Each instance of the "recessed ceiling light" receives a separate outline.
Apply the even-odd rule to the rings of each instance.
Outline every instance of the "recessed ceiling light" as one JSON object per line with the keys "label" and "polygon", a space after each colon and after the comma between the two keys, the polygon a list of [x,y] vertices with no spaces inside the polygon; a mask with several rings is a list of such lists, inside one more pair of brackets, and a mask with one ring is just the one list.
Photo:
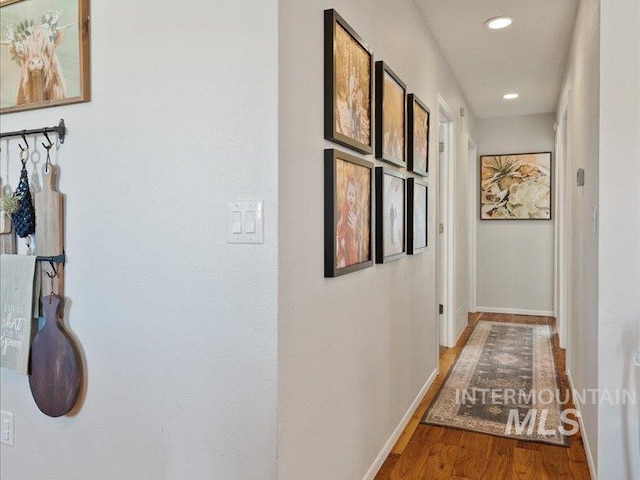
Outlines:
{"label": "recessed ceiling light", "polygon": [[488,29],[496,30],[505,28],[511,25],[513,21],[512,17],[503,16],[499,17],[492,18],[486,21],[485,24]]}
{"label": "recessed ceiling light", "polygon": [[503,98],[507,100],[517,99],[519,96],[519,94],[517,93],[510,93],[503,95]]}

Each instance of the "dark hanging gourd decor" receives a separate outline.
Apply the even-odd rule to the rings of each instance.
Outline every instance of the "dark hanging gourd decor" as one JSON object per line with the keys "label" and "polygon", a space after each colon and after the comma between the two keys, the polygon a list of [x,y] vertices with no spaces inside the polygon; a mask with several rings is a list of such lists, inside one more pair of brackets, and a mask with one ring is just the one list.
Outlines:
{"label": "dark hanging gourd decor", "polygon": [[35,210],[32,201],[26,166],[26,161],[23,156],[21,173],[19,183],[14,195],[18,200],[19,204],[17,211],[12,214],[12,221],[16,229],[16,233],[21,239],[35,233]]}

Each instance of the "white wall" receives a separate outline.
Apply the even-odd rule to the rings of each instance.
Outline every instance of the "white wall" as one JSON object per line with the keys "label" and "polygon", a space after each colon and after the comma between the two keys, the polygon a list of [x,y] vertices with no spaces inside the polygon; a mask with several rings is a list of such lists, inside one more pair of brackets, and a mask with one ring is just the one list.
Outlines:
{"label": "white wall", "polygon": [[[554,229],[553,220],[481,221],[477,213],[477,305],[479,311],[542,314],[553,315],[554,249],[553,241]],[[554,144],[554,113],[533,115],[478,119],[476,123],[478,155],[538,152],[552,151],[552,166],[555,161]],[[475,179],[479,174],[479,158],[474,167]],[[557,214],[553,205],[552,215]],[[479,208],[475,199],[477,212]]]}
{"label": "white wall", "polygon": [[[599,95],[600,89],[599,12],[600,0],[582,0],[579,6],[565,78],[557,112],[557,122],[561,123],[567,104],[569,109],[568,132],[568,173],[565,182],[570,211],[569,222],[570,235],[569,262],[569,302],[570,314],[567,331],[567,367],[576,389],[580,390],[598,387],[598,281],[598,237],[592,230],[592,208],[598,204],[599,178]],[[580,406],[583,417],[583,436],[588,455],[594,468],[597,462],[598,440],[598,406],[588,403]],[[585,169],[585,186],[576,187],[576,171],[579,167]]]}
{"label": "white wall", "polygon": [[[599,235],[599,296],[598,379],[600,389],[627,389],[638,391],[640,384],[640,368],[633,366],[631,359],[640,348],[640,193],[638,186],[640,175],[640,5],[637,0],[622,0],[601,3],[600,43],[600,144],[599,189],[600,216]],[[640,478],[639,405],[613,405],[603,402],[598,411],[598,462],[599,478]]]}
{"label": "white wall", "polygon": [[[280,480],[355,480],[364,476],[437,366],[438,346],[436,287],[436,226],[437,132],[432,131],[431,153],[429,247],[425,253],[336,278],[323,278],[323,149],[340,147],[323,139],[323,9],[334,7],[373,48],[376,60],[384,60],[431,109],[433,130],[437,124],[437,92],[441,92],[454,111],[464,104],[455,81],[443,61],[414,4],[409,0],[309,0],[280,0],[280,96],[279,135],[280,139],[279,326],[279,469]],[[467,161],[467,125],[458,118],[456,122],[458,160]]]}
{"label": "white wall", "polygon": [[[40,413],[32,400],[27,379],[2,369],[2,409],[15,412],[15,447],[2,446],[1,475],[2,479],[133,480],[184,479],[276,479],[277,323],[277,1],[195,1],[186,8],[171,8],[150,0],[92,2],[92,102],[84,104],[2,116],[2,131],[53,125],[63,116],[70,132],[56,158],[63,169],[59,188],[67,195],[67,270],[68,322],[82,344],[87,366],[87,395],[77,415],[53,420]],[[227,245],[225,232],[226,200],[258,197],[266,201],[266,244],[253,246]],[[12,143],[11,183],[15,189],[19,170],[16,145]]]}

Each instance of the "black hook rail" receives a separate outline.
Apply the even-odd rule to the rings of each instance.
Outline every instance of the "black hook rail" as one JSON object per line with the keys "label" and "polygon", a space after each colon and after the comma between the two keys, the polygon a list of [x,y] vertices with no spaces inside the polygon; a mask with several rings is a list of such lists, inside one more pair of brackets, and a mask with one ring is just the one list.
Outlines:
{"label": "black hook rail", "polygon": [[0,138],[15,137],[23,137],[27,135],[32,135],[52,133],[57,133],[59,139],[61,144],[64,143],[65,138],[66,134],[66,128],[64,120],[62,118],[57,126],[40,128],[40,129],[23,130],[10,132],[0,133]]}
{"label": "black hook rail", "polygon": [[36,262],[48,262],[53,270],[53,274],[46,272],[47,276],[52,279],[58,275],[58,271],[55,264],[60,264],[64,266],[66,258],[64,251],[62,254],[55,256],[36,256]]}
{"label": "black hook rail", "polygon": [[58,263],[64,265],[65,263],[66,258],[65,257],[65,253],[55,256],[37,256],[36,259],[37,262],[41,262]]}

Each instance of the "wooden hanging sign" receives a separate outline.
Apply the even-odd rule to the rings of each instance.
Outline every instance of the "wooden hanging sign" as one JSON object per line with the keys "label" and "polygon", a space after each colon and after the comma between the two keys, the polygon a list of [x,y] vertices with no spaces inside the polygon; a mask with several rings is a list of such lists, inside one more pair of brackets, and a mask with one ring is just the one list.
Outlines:
{"label": "wooden hanging sign", "polygon": [[80,354],[74,340],[64,326],[62,318],[62,298],[57,295],[50,295],[43,298],[42,302],[45,313],[46,324],[34,337],[31,349],[31,374],[28,378],[33,397],[39,409],[45,414],[52,417],[59,417],[70,412],[78,400],[82,379],[82,366]]}
{"label": "wooden hanging sign", "polygon": [[[49,163],[45,163],[42,172],[42,190],[35,193],[36,229],[36,254],[42,256],[56,256],[62,254],[64,250],[64,223],[63,219],[64,213],[63,195],[56,188],[57,167]],[[43,273],[53,274],[52,267],[43,262],[42,268],[43,272],[42,287],[43,295],[52,294],[52,283]],[[56,265],[57,274],[54,280],[56,293],[63,296],[63,274],[63,265]]]}

